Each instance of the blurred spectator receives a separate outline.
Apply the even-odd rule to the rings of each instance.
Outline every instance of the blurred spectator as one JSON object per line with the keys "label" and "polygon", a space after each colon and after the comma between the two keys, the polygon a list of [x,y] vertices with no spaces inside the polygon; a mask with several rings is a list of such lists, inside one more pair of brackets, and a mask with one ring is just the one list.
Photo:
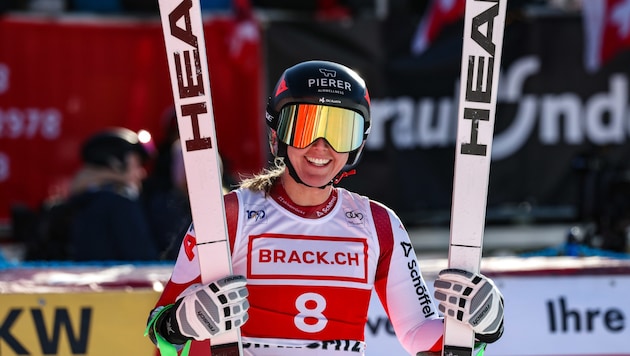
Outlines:
{"label": "blurred spectator", "polygon": [[[157,147],[157,153],[153,168],[144,183],[142,198],[145,205],[150,225],[156,240],[161,255],[161,259],[170,260],[176,259],[181,241],[192,220],[192,215],[189,201],[184,161],[177,123],[176,111],[171,107],[163,116],[164,137]],[[220,161],[223,178],[224,193],[229,191],[229,185],[232,181],[223,169],[222,161]]]}
{"label": "blurred spectator", "polygon": [[178,130],[176,114],[172,107],[163,116],[164,137],[157,147],[157,153],[152,170],[144,183],[142,198],[146,208],[150,225],[155,237],[156,243],[161,253],[161,258],[174,260],[177,256],[180,240],[192,220],[186,187],[186,182]]}
{"label": "blurred spectator", "polygon": [[98,133],[91,137],[84,143],[81,153],[84,164],[71,183],[68,203],[71,211],[71,222],[69,228],[69,258],[74,261],[105,260],[159,260],[159,250],[153,236],[142,204],[139,198],[143,180],[146,176],[146,171],[143,165],[148,158],[148,152],[139,139],[137,134],[125,128],[113,128]]}

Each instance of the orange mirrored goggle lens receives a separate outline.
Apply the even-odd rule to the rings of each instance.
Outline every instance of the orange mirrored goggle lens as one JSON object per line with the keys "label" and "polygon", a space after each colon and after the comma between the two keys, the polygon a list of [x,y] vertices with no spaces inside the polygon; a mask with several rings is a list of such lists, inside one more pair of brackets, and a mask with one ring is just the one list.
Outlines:
{"label": "orange mirrored goggle lens", "polygon": [[363,142],[364,122],[363,116],[352,110],[337,107],[308,104],[296,104],[284,107],[280,112],[277,129],[278,138],[288,145],[298,148],[305,148],[319,138],[324,138],[334,150],[340,153],[353,151],[359,148]]}

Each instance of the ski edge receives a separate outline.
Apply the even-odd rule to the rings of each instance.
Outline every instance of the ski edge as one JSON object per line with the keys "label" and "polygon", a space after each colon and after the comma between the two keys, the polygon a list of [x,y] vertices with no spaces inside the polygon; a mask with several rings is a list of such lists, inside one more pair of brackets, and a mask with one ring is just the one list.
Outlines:
{"label": "ski edge", "polygon": [[[492,2],[480,0],[466,0],[462,52],[455,162],[448,262],[448,268],[459,268],[474,272],[480,272],[486,213],[487,197],[499,75],[505,23],[507,0],[496,0]],[[442,356],[473,356],[474,348],[474,331],[468,326],[446,315],[444,319],[444,331]],[[480,103],[474,96],[476,90],[482,91],[480,79],[474,77],[483,75],[483,69],[475,68],[475,64],[482,66],[488,60],[486,76],[492,75],[485,89],[490,92],[490,100]],[[479,43],[480,26],[479,22],[488,21],[491,17],[493,28],[486,24],[486,35],[494,46],[494,53],[489,53],[488,49],[493,47]],[[473,39],[473,23],[477,26],[475,35]],[[496,14],[492,17],[496,5]],[[479,62],[475,63],[475,58],[479,58]]]}

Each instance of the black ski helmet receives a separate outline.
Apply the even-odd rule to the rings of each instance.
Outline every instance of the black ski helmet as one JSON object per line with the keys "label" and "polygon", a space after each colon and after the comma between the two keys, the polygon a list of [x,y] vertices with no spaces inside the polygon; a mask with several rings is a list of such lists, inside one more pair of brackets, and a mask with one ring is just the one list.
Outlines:
{"label": "black ski helmet", "polygon": [[125,158],[129,153],[134,152],[140,155],[144,163],[149,157],[149,153],[139,139],[138,134],[126,128],[117,127],[107,129],[99,132],[88,138],[82,146],[81,157],[84,163],[102,167],[108,167],[116,170],[123,171],[127,168]]}
{"label": "black ski helmet", "polygon": [[[297,64],[285,70],[278,81],[268,101],[266,112],[266,123],[272,130],[277,131],[279,114],[285,106],[293,104],[312,104],[337,107],[352,110],[359,113],[363,118],[363,136],[361,146],[350,153],[348,161],[340,173],[353,169],[358,163],[371,127],[370,110],[370,98],[364,80],[353,70],[343,65],[334,62],[317,60],[311,60]],[[277,157],[286,157],[286,143],[278,142],[278,148],[274,149],[272,141],[272,153]]]}

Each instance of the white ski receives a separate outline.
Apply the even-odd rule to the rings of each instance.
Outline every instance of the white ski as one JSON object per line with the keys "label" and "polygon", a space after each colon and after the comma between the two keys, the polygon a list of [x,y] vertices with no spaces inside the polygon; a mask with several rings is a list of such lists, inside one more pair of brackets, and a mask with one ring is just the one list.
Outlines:
{"label": "white ski", "polygon": [[[466,0],[460,87],[454,175],[448,260],[448,268],[458,268],[473,272],[479,272],[482,254],[482,248],[485,223],[489,175],[497,96],[499,70],[501,59],[507,0]],[[469,326],[458,322],[450,317],[445,316],[443,356],[473,356],[474,332]]]}
{"label": "white ski", "polygon": [[[225,217],[221,176],[213,112],[201,8],[199,0],[159,0],[159,5],[179,130],[182,147],[192,215],[196,235],[198,256],[203,283],[208,283],[233,273]],[[212,339],[212,356],[237,356],[243,354],[239,328]]]}

